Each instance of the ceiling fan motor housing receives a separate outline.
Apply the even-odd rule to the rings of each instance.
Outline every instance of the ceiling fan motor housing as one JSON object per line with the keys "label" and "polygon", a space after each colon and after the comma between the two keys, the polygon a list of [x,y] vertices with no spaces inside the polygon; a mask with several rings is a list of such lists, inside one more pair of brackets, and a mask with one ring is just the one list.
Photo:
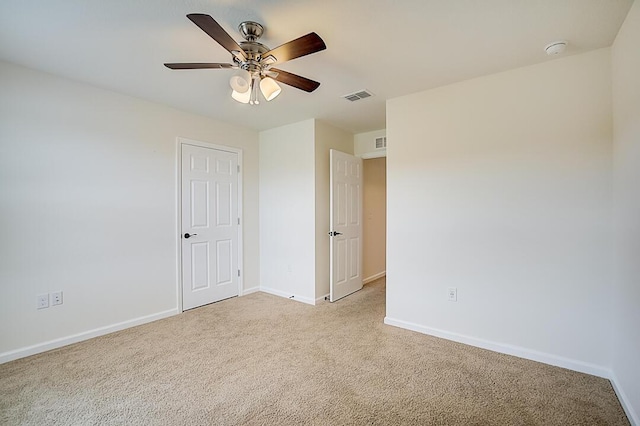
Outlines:
{"label": "ceiling fan motor housing", "polygon": [[239,67],[248,71],[253,74],[256,73],[260,73],[265,65],[261,63],[262,55],[270,50],[267,46],[255,41],[244,41],[239,43],[240,47],[246,53],[247,59],[243,61],[236,56],[234,56],[234,60],[238,65]]}
{"label": "ceiling fan motor housing", "polygon": [[238,29],[242,36],[246,41],[239,42],[239,45],[246,54],[246,61],[234,55],[234,60],[238,65],[242,69],[249,71],[253,77],[262,77],[264,73],[268,68],[269,64],[264,62],[263,54],[270,51],[270,48],[256,41],[264,34],[264,28],[261,24],[254,21],[245,21],[239,24]]}

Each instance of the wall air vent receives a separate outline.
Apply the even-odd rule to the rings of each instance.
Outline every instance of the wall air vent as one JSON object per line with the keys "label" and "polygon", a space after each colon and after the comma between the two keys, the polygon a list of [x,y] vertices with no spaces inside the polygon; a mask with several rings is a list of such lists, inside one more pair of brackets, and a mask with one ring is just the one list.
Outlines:
{"label": "wall air vent", "polygon": [[373,96],[373,93],[365,89],[360,91],[345,95],[342,97],[344,98],[352,102],[353,102]]}
{"label": "wall air vent", "polygon": [[387,144],[387,138],[385,137],[379,137],[375,139],[375,148],[378,149],[382,149],[386,148]]}

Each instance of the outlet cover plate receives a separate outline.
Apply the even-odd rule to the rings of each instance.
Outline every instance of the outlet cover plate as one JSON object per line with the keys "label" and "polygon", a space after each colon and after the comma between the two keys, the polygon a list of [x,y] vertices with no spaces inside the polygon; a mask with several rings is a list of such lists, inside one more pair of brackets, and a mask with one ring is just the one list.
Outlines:
{"label": "outlet cover plate", "polygon": [[41,295],[37,295],[37,309],[44,309],[49,307],[49,294],[39,294]]}
{"label": "outlet cover plate", "polygon": [[63,304],[63,293],[62,291],[58,291],[56,292],[52,292],[51,295],[51,304],[54,305],[59,305]]}

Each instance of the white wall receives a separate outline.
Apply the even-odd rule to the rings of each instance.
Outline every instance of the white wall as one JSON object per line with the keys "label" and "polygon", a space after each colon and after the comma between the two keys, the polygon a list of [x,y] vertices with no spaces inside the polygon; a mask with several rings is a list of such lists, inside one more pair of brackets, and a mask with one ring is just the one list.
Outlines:
{"label": "white wall", "polygon": [[[610,49],[604,49],[476,79],[391,100],[387,102],[388,170],[387,323],[397,325],[604,376],[611,362],[610,335],[612,329],[611,248],[611,147],[612,143]],[[458,302],[447,302],[447,287],[457,287]]]}
{"label": "white wall", "polygon": [[260,168],[260,258],[261,290],[313,304],[315,300],[315,173],[314,119],[297,123],[261,132],[259,136],[260,144],[259,162]]}
{"label": "white wall", "polygon": [[330,238],[327,234],[330,230],[330,148],[353,155],[354,144],[353,135],[321,121],[315,120],[315,176],[316,212],[315,216],[316,260],[315,268],[316,276],[316,282],[315,299],[321,299],[328,295],[330,290]]}
{"label": "white wall", "polygon": [[[244,155],[244,284],[247,288],[257,286],[259,277],[258,228],[258,133],[159,105],[5,63],[0,63],[0,337],[0,361],[52,347],[41,344],[75,335],[75,340],[88,336],[98,328],[129,325],[133,322],[175,313],[177,308],[176,136],[242,148]],[[64,291],[64,305],[36,311],[36,294],[57,291]]]}
{"label": "white wall", "polygon": [[353,135],[323,122],[313,119],[265,131],[260,133],[260,202],[261,290],[307,303],[312,304],[329,293],[329,180],[329,149],[336,149],[353,154]]}
{"label": "white wall", "polygon": [[640,3],[635,1],[612,47],[614,163],[614,219],[615,229],[614,238],[616,298],[613,355],[613,369],[621,396],[629,417],[634,418],[635,424],[640,425],[640,364],[638,360],[640,356]]}
{"label": "white wall", "polygon": [[353,136],[354,142],[353,141],[354,146],[353,151],[354,155],[364,158],[374,158],[382,156],[386,156],[386,149],[376,149],[375,144],[376,137],[377,138],[386,136],[386,129],[379,130],[356,134]]}
{"label": "white wall", "polygon": [[386,267],[386,157],[363,160],[363,272],[364,282],[370,282],[385,275]]}

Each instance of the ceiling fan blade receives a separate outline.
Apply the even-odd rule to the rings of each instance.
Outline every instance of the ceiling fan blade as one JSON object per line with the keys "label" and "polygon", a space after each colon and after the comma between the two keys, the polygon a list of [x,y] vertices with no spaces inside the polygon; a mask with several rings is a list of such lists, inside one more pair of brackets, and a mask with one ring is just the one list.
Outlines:
{"label": "ceiling fan blade", "polygon": [[284,71],[279,69],[272,68],[269,70],[277,73],[277,76],[273,77],[277,81],[299,89],[308,92],[312,92],[317,89],[320,85],[320,83],[301,76]]}
{"label": "ceiling fan blade", "polygon": [[282,45],[262,55],[263,58],[267,58],[268,56],[272,56],[276,59],[276,63],[280,63],[307,55],[321,51],[327,48],[323,40],[314,32],[313,32]]}
{"label": "ceiling fan blade", "polygon": [[185,69],[229,69],[237,67],[231,64],[225,63],[165,63],[164,65],[168,68],[176,70]]}
{"label": "ceiling fan blade", "polygon": [[245,59],[247,59],[246,54],[238,44],[210,15],[202,14],[188,14],[187,17],[195,24],[228,51],[233,54],[236,52]]}

